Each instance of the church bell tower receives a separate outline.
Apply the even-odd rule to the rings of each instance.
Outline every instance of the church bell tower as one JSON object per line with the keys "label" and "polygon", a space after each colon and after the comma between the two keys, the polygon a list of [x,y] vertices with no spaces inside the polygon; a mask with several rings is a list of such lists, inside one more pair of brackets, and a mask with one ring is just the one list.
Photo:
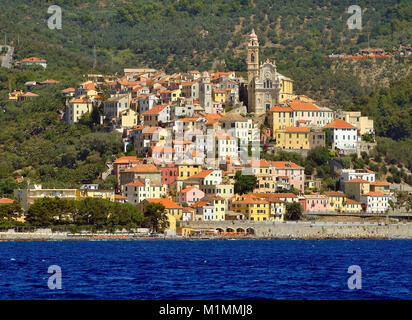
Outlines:
{"label": "church bell tower", "polygon": [[257,36],[255,33],[254,28],[249,36],[248,49],[247,61],[248,77],[248,84],[250,85],[253,79],[259,75],[259,44]]}

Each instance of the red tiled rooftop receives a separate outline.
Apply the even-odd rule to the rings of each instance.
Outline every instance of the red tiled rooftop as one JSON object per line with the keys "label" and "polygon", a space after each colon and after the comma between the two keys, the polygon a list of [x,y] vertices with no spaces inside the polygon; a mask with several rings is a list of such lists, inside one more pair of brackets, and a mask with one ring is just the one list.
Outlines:
{"label": "red tiled rooftop", "polygon": [[338,119],[324,126],[323,128],[327,129],[328,128],[333,128],[337,129],[344,128],[352,129],[356,129],[354,126],[343,120],[339,119]]}

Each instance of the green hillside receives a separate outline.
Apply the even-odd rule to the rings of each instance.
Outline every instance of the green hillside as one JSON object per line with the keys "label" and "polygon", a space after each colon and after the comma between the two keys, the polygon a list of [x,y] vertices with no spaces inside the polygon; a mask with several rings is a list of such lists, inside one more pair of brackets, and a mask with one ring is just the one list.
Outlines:
{"label": "green hillside", "polygon": [[[276,59],[279,72],[295,80],[295,91],[311,96],[325,105],[359,109],[374,118],[379,139],[377,159],[383,155],[387,165],[399,163],[411,170],[412,161],[409,151],[412,145],[411,78],[404,78],[412,72],[411,59],[398,58],[356,61],[333,61],[322,58],[326,53],[352,53],[367,46],[367,33],[370,32],[370,45],[391,50],[401,45],[412,44],[412,0],[384,0],[368,1],[330,0],[326,1],[246,0],[164,0],[114,1],[98,0],[85,2],[78,0],[57,0],[52,3],[39,0],[1,0],[0,5],[0,40],[7,34],[7,42],[15,46],[15,59],[36,56],[48,59],[48,70],[0,69],[0,196],[9,196],[17,185],[14,178],[23,175],[51,187],[64,186],[77,186],[85,179],[101,183],[97,176],[105,169],[105,161],[121,154],[120,138],[114,133],[109,134],[100,132],[100,128],[89,122],[76,126],[71,126],[60,121],[60,113],[64,107],[64,102],[58,93],[60,89],[77,85],[88,72],[121,72],[123,67],[146,66],[164,69],[168,72],[185,71],[189,69],[208,70],[212,68],[245,71],[245,46],[248,32],[254,27],[261,43],[261,59]],[[25,81],[54,79],[61,80],[61,85],[33,90],[41,96],[35,103],[13,103],[6,100],[9,89],[23,89]],[[52,4],[61,5],[63,12],[63,29],[50,31],[47,26],[47,8]],[[363,9],[363,30],[348,30],[346,23],[349,16],[346,9],[353,4],[359,4]],[[97,63],[93,69],[95,46]],[[405,175],[402,179],[410,182],[411,178]]]}
{"label": "green hillside", "polygon": [[[322,100],[327,104],[352,104],[352,96],[368,93],[376,85],[368,80],[375,74],[381,74],[380,84],[387,84],[389,80],[396,79],[401,72],[393,72],[400,68],[406,76],[410,71],[410,61],[398,60],[372,63],[372,68],[366,65],[327,61],[323,56],[330,53],[352,53],[367,46],[367,34],[370,33],[370,46],[383,47],[390,50],[402,44],[412,44],[412,0],[351,1],[347,0],[334,1],[246,0],[159,0],[115,1],[97,0],[91,1],[57,0],[52,3],[62,6],[63,28],[59,30],[49,30],[47,24],[49,3],[39,0],[3,0],[0,5],[0,29],[16,47],[16,57],[20,58],[32,55],[42,56],[48,60],[51,68],[55,66],[79,67],[83,70],[93,68],[94,55],[93,51],[96,46],[97,70],[103,72],[115,70],[121,71],[123,67],[141,65],[164,69],[169,73],[191,69],[207,70],[212,68],[245,71],[245,46],[248,33],[255,27],[261,44],[261,59],[276,59],[279,71],[295,80],[296,90]],[[363,9],[363,30],[349,30],[346,23],[351,14],[347,14],[347,7],[358,3]],[[360,77],[365,72],[368,77]]]}

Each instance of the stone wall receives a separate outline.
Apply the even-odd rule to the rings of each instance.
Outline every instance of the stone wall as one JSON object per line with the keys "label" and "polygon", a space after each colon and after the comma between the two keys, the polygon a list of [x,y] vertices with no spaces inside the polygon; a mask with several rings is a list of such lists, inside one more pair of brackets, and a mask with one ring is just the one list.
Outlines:
{"label": "stone wall", "polygon": [[219,228],[225,231],[229,228],[235,231],[240,228],[244,230],[253,229],[255,235],[259,237],[306,237],[328,235],[339,237],[349,236],[368,237],[373,236],[380,237],[403,238],[412,238],[412,223],[385,224],[371,223],[353,223],[301,222],[286,222],[282,223],[264,222],[249,222],[235,221],[213,222],[205,222],[199,221],[197,222],[187,222],[186,225],[196,229],[215,229]]}

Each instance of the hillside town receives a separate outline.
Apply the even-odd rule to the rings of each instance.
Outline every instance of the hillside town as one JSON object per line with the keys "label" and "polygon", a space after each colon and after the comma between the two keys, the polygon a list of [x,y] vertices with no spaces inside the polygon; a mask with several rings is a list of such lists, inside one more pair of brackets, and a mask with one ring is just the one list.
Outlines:
{"label": "hillside town", "polygon": [[[73,88],[67,88],[61,91],[66,100],[66,109],[61,119],[72,125],[78,124],[84,116],[100,108],[99,122],[109,124],[110,130],[122,133],[122,144],[125,153],[132,151],[136,155],[120,157],[107,165],[108,171],[103,178],[112,175],[117,178],[117,188],[112,190],[99,190],[98,184],[86,183],[79,189],[45,189],[39,184],[30,183],[26,189],[18,189],[13,192],[25,212],[38,198],[55,197],[77,200],[90,197],[131,204],[143,212],[150,202],[163,204],[169,218],[171,233],[175,232],[179,222],[242,220],[252,222],[285,221],[289,203],[299,203],[304,213],[369,214],[382,214],[388,211],[391,201],[397,202],[388,182],[378,180],[375,172],[365,169],[337,168],[337,189],[321,191],[321,181],[304,173],[306,168],[291,161],[273,161],[268,157],[262,157],[262,151],[273,156],[280,152],[296,152],[305,157],[314,148],[327,148],[338,156],[367,153],[376,145],[373,120],[356,111],[331,110],[311,98],[294,91],[293,80],[279,73],[275,61],[259,61],[259,43],[257,35],[252,30],[247,47],[247,80],[234,72],[213,72],[192,70],[186,73],[167,74],[163,71],[145,68],[137,69],[124,69],[124,75],[88,74],[84,82]],[[19,101],[39,98],[29,90],[34,86],[53,86],[58,80],[46,79],[40,82],[26,83],[27,91],[13,91],[8,99]],[[21,64],[39,64],[45,69],[48,63],[44,59],[32,57],[22,60]],[[247,192],[239,191],[240,178],[252,176],[253,185],[247,185]]]}

